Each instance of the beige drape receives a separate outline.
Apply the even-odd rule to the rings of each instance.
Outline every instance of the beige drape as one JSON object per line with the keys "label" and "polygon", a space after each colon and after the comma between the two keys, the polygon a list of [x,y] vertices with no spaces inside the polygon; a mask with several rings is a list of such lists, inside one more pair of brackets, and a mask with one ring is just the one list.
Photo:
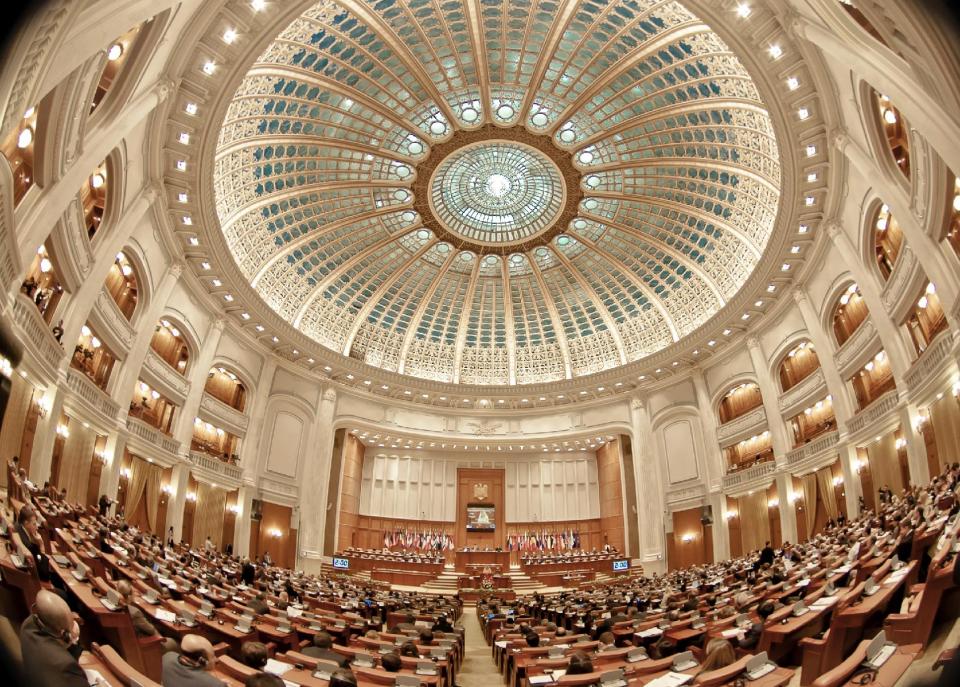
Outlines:
{"label": "beige drape", "polygon": [[148,469],[148,463],[134,456],[131,462],[131,475],[128,481],[127,489],[125,498],[124,509],[128,519],[133,517],[145,495],[149,473]]}
{"label": "beige drape", "polygon": [[820,497],[824,504],[825,509],[829,518],[836,519],[839,515],[839,511],[836,496],[836,491],[833,485],[833,471],[829,466],[816,471],[816,476],[819,488]]}
{"label": "beige drape", "polygon": [[160,497],[160,488],[163,472],[161,468],[137,457],[133,457],[125,507],[126,518],[130,524],[157,534],[158,525],[163,525],[157,522]]}
{"label": "beige drape", "polygon": [[875,441],[868,444],[867,451],[873,486],[874,493],[878,494],[880,487],[887,486],[895,494],[900,493],[904,488],[895,444],[896,438],[892,431],[881,437],[879,442]]}
{"label": "beige drape", "polygon": [[158,513],[161,494],[162,469],[155,465],[149,465],[149,471],[145,490],[147,521],[149,530],[158,536],[162,536],[162,524],[157,522]]}
{"label": "beige drape", "polygon": [[64,443],[63,453],[60,467],[58,488],[67,488],[67,500],[72,503],[85,503],[90,479],[90,471],[97,435],[92,429],[82,427],[81,423],[71,422],[69,427],[70,433]]}
{"label": "beige drape", "polygon": [[816,518],[817,494],[817,477],[816,473],[811,473],[801,477],[804,498],[803,509],[805,529],[807,539],[813,537]]}
{"label": "beige drape", "polygon": [[763,548],[764,544],[771,539],[769,516],[769,508],[765,489],[738,498],[738,509],[740,513],[742,550],[746,553]]}
{"label": "beige drape", "polygon": [[[11,389],[5,413],[0,426],[0,456],[4,464],[20,453],[24,427],[32,399],[33,387],[17,373],[11,377]],[[0,470],[0,482],[6,488],[6,468]]]}
{"label": "beige drape", "polygon": [[203,482],[198,482],[197,497],[193,528],[193,546],[202,550],[207,536],[210,536],[213,543],[219,551],[222,537],[224,515],[226,504],[226,491],[222,489],[213,487]]}
{"label": "beige drape", "polygon": [[946,465],[960,460],[960,403],[953,395],[945,394],[943,398],[933,403],[931,407],[930,420],[934,430],[939,464],[941,469]]}

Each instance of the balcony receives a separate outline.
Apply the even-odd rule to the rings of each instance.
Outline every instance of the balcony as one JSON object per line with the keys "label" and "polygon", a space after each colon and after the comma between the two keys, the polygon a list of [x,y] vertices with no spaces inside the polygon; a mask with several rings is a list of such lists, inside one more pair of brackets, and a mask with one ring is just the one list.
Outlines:
{"label": "balcony", "polygon": [[852,370],[866,362],[860,359],[868,353],[869,345],[876,335],[876,329],[872,322],[868,319],[863,321],[853,334],[839,349],[835,355],[835,359],[839,372],[843,378],[849,377]]}
{"label": "balcony", "polygon": [[121,406],[113,400],[105,391],[89,380],[84,373],[72,367],[67,369],[67,386],[71,391],[104,419],[112,422],[116,419]]}
{"label": "balcony", "polygon": [[766,486],[772,479],[776,471],[776,461],[770,460],[745,469],[739,470],[723,476],[723,487],[725,491],[729,489],[747,490],[758,487]]}
{"label": "balcony", "polygon": [[204,392],[201,399],[200,414],[202,418],[242,438],[248,425],[248,417],[241,412],[225,404],[208,393]]}
{"label": "balcony", "polygon": [[791,417],[795,411],[799,411],[804,405],[808,405],[810,400],[814,400],[825,395],[825,379],[822,369],[817,369],[790,389],[782,393],[778,400],[778,406],[781,413]]}
{"label": "balcony", "polygon": [[28,353],[31,352],[37,357],[39,364],[45,368],[52,378],[65,354],[64,350],[54,337],[50,327],[43,319],[35,303],[22,293],[18,293],[13,303],[12,310],[13,319],[20,331],[21,339]]}
{"label": "balcony", "polygon": [[134,342],[136,334],[132,326],[120,310],[116,303],[106,290],[102,288],[91,316],[97,329],[104,338],[108,337],[108,342],[111,347],[125,353],[130,350]]}
{"label": "balcony", "polygon": [[140,419],[133,417],[127,417],[127,428],[131,434],[143,440],[149,444],[165,452],[172,454],[175,456],[179,453],[180,443],[164,433]]}
{"label": "balcony", "polygon": [[805,463],[820,457],[835,449],[839,438],[839,432],[835,430],[819,436],[808,443],[792,450],[786,454],[786,462],[791,471],[801,467],[806,467]]}
{"label": "balcony", "polygon": [[190,387],[189,381],[156,354],[152,349],[148,349],[144,362],[141,376],[146,382],[169,398],[174,403],[183,406]]}
{"label": "balcony", "polygon": [[953,347],[954,342],[953,333],[949,329],[940,333],[912,365],[905,375],[906,386],[912,392],[916,391],[939,371],[942,363],[949,355]]}
{"label": "balcony", "polygon": [[718,439],[721,445],[728,445],[762,431],[766,426],[766,416],[763,406],[754,409],[745,414],[719,426],[717,432]]}
{"label": "balcony", "polygon": [[848,423],[848,431],[852,434],[858,432],[868,426],[877,422],[888,413],[896,409],[898,402],[898,393],[896,389],[892,389],[878,398],[864,409],[858,412]]}
{"label": "balcony", "polygon": [[242,477],[243,470],[240,466],[227,463],[218,459],[202,453],[191,451],[189,455],[190,460],[193,465],[198,468],[209,473],[234,481],[238,484]]}

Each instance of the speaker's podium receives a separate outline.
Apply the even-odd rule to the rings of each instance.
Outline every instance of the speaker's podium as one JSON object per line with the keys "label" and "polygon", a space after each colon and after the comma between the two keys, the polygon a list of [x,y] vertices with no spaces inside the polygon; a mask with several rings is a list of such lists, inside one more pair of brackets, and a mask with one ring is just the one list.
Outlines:
{"label": "speaker's podium", "polygon": [[484,567],[499,568],[499,572],[508,572],[510,564],[510,552],[491,549],[481,549],[468,548],[456,550],[455,569],[460,572],[475,571],[477,567]]}

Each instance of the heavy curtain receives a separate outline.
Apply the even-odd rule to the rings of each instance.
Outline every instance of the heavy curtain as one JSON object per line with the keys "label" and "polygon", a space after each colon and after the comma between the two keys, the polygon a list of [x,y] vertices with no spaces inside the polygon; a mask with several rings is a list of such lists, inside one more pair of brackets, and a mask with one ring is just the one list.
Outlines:
{"label": "heavy curtain", "polygon": [[874,494],[878,493],[880,488],[886,486],[896,494],[904,489],[895,442],[896,440],[894,432],[889,432],[878,441],[870,443],[867,447],[868,460],[871,472]]}
{"label": "heavy curtain", "polygon": [[162,469],[139,458],[134,456],[131,466],[131,477],[129,481],[125,503],[125,511],[127,520],[130,524],[143,530],[152,532],[156,534],[158,525],[157,519],[160,496],[160,488],[162,477]]}
{"label": "heavy curtain", "polygon": [[817,477],[816,473],[810,473],[800,478],[802,482],[804,500],[803,509],[806,539],[813,538],[816,518],[817,494]]}
{"label": "heavy curtain", "polygon": [[213,487],[203,482],[198,482],[196,507],[194,517],[192,542],[194,547],[202,549],[208,535],[219,551],[222,538],[224,515],[226,504],[226,491],[222,489]]}
{"label": "heavy curtain", "polygon": [[[2,425],[0,425],[0,455],[5,463],[20,454],[24,428],[33,397],[33,387],[17,373],[11,377],[11,389],[5,413],[2,418]],[[6,468],[0,471],[0,482],[6,488]]]}
{"label": "heavy curtain", "polygon": [[930,419],[934,431],[939,465],[941,469],[946,465],[960,460],[960,402],[951,395],[944,395],[943,398],[933,403],[931,407]]}
{"label": "heavy curtain", "polygon": [[839,515],[839,511],[836,496],[836,491],[833,485],[833,471],[831,467],[826,467],[819,470],[815,473],[820,493],[820,497],[826,510],[828,517],[835,520]]}
{"label": "heavy curtain", "polygon": [[157,522],[158,511],[159,509],[162,474],[162,468],[152,464],[147,467],[149,467],[149,475],[147,479],[145,492],[147,525],[150,531],[159,536],[162,536],[162,523]]}
{"label": "heavy curtain", "polygon": [[86,503],[90,477],[90,469],[96,441],[96,433],[91,429],[82,427],[79,422],[70,422],[70,433],[64,443],[59,473],[58,487],[67,489],[67,500],[72,503]]}
{"label": "heavy curtain", "polygon": [[132,523],[132,518],[140,505],[145,494],[148,475],[147,469],[148,465],[145,461],[133,456],[130,467],[131,473],[127,486],[124,503],[124,509],[127,519]]}
{"label": "heavy curtain", "polygon": [[763,548],[764,544],[771,539],[769,516],[769,508],[765,489],[738,498],[738,509],[742,525],[741,534],[743,550],[744,554]]}

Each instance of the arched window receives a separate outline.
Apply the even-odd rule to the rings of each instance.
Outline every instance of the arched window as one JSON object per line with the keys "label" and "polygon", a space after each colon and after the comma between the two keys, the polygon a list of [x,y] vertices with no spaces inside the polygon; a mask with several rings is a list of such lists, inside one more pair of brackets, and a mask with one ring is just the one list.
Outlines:
{"label": "arched window", "polygon": [[884,280],[888,280],[892,273],[901,251],[904,239],[902,230],[887,205],[883,204],[878,209],[874,221],[874,238],[876,258],[880,272]]}
{"label": "arched window", "polygon": [[158,356],[185,377],[189,356],[189,348],[179,328],[173,323],[166,319],[161,319],[156,328],[151,343],[151,347]]}
{"label": "arched window", "polygon": [[81,330],[81,334],[75,347],[71,360],[71,367],[80,371],[101,389],[106,390],[107,386],[116,358],[115,354],[106,346],[89,325],[85,324]]}
{"label": "arched window", "polygon": [[951,203],[948,214],[949,220],[949,225],[946,237],[956,254],[960,257],[960,179],[953,177],[953,189],[950,197]]}
{"label": "arched window", "polygon": [[734,386],[728,390],[719,404],[718,413],[721,424],[731,421],[762,405],[762,399],[759,387],[756,383],[748,382]]}
{"label": "arched window", "polygon": [[779,365],[779,377],[782,391],[786,391],[794,386],[814,372],[820,367],[819,359],[812,343],[805,340],[789,351]]}
{"label": "arched window", "polygon": [[928,282],[919,296],[905,324],[910,334],[917,356],[921,355],[937,335],[948,328],[947,321],[941,304],[933,284]]}
{"label": "arched window", "polygon": [[774,459],[771,436],[769,430],[762,431],[762,433],[741,441],[724,449],[728,472],[747,468],[759,463],[766,462]]}
{"label": "arched window", "polygon": [[55,257],[45,243],[39,249],[31,264],[20,290],[36,304],[43,318],[48,324],[52,322],[59,302],[63,294],[63,288],[59,278]]}
{"label": "arched window", "polygon": [[832,396],[829,395],[822,399],[789,420],[794,434],[795,446],[801,446],[819,435],[833,430],[837,428],[832,401]]}
{"label": "arched window", "polygon": [[910,156],[908,132],[908,127],[902,116],[885,95],[875,94],[875,102],[881,128],[895,163],[908,180],[910,177]]}
{"label": "arched window", "polygon": [[139,297],[139,282],[136,269],[123,252],[119,252],[105,280],[104,286],[117,305],[119,309],[126,319],[130,321],[136,309]]}
{"label": "arched window", "polygon": [[838,345],[842,345],[859,327],[870,313],[856,283],[852,283],[840,297],[834,312],[833,321],[833,326]]}
{"label": "arched window", "polygon": [[869,361],[850,380],[854,389],[859,409],[863,409],[883,394],[895,388],[895,382],[889,362],[889,358],[882,349]]}
{"label": "arched window", "polygon": [[193,434],[191,440],[191,450],[203,452],[229,463],[236,464],[239,459],[239,438],[223,429],[216,426],[197,417],[194,422]]}
{"label": "arched window", "polygon": [[104,162],[86,179],[81,190],[81,201],[88,238],[92,240],[98,232],[106,210],[108,183],[106,162]]}
{"label": "arched window", "polygon": [[131,29],[111,43],[107,50],[107,60],[97,85],[90,111],[91,115],[99,107],[109,93],[111,88],[118,80],[129,59],[141,31],[142,23]]}
{"label": "arched window", "polygon": [[0,144],[0,150],[10,167],[13,178],[13,194],[14,206],[18,205],[34,182],[34,146],[36,138],[37,114],[35,106],[27,110],[18,126],[12,130],[9,134]]}
{"label": "arched window", "polygon": [[159,392],[141,380],[137,384],[130,404],[129,415],[141,420],[165,433],[169,434],[171,430],[173,419],[177,406]]}
{"label": "arched window", "polygon": [[222,365],[214,367],[209,371],[205,385],[205,392],[229,406],[241,412],[244,410],[245,403],[246,389],[235,373]]}

